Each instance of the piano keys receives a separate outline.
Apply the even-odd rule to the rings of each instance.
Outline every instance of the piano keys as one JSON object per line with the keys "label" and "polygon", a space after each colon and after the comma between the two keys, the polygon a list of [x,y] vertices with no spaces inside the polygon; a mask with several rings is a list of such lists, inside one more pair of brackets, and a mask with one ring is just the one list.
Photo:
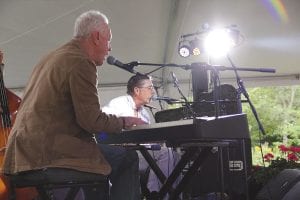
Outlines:
{"label": "piano keys", "polygon": [[143,125],[136,126],[129,130],[125,130],[120,134],[108,134],[105,139],[101,140],[100,143],[111,144],[138,143],[161,142],[167,142],[167,144],[173,144],[184,143],[188,141],[190,142],[194,140],[208,141],[212,141],[238,139],[250,139],[247,119],[246,114],[235,114],[233,115],[229,115],[219,116],[218,118],[212,117],[198,117],[195,119],[189,119],[183,120],[158,123]]}

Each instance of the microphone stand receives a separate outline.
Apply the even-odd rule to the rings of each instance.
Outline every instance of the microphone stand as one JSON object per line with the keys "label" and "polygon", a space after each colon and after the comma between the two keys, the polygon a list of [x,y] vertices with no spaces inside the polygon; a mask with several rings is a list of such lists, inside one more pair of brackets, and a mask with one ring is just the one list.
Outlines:
{"label": "microphone stand", "polygon": [[[234,69],[234,71],[236,78],[238,87],[237,94],[237,101],[241,104],[239,105],[240,109],[240,112],[242,112],[241,103],[241,93],[245,97],[250,106],[252,112],[255,118],[259,128],[260,132],[261,133],[264,135],[266,135],[265,129],[264,128],[259,118],[256,110],[251,100],[242,80],[239,75],[237,71],[238,70],[236,66],[234,64],[229,55],[227,55],[227,59],[228,59],[231,65]],[[265,162],[263,158],[262,144],[261,141],[261,134],[260,135],[259,133],[260,143],[260,151],[262,158],[263,165],[265,168]],[[245,171],[246,175],[247,177],[247,171]],[[274,71],[276,70],[272,71],[270,72],[276,72]],[[248,191],[247,189],[247,193],[248,194]],[[271,71],[266,71],[269,72]],[[269,187],[268,190],[269,192]],[[247,197],[249,196],[247,195]]]}
{"label": "microphone stand", "polygon": [[[159,93],[158,88],[160,87],[154,87],[156,94],[159,95]],[[163,109],[163,108],[161,100],[159,100],[159,105],[161,109],[162,111]]]}
{"label": "microphone stand", "polygon": [[176,87],[178,91],[184,100],[185,104],[191,113],[193,117],[193,119],[196,119],[196,115],[193,110],[189,102],[185,96],[184,95],[180,88],[180,86],[179,86],[177,78],[175,76],[174,72],[172,72],[172,75],[174,83],[174,87]]}
{"label": "microphone stand", "polygon": [[238,70],[229,56],[228,54],[227,57],[232,67],[233,69],[234,67],[234,72],[237,80],[238,90],[238,101],[242,100],[241,99],[241,93],[245,97],[250,106],[252,112],[258,124],[258,126],[263,135],[265,135],[266,134],[263,126],[259,118],[256,110],[253,104],[250,99],[249,94],[247,92],[245,86],[244,88],[244,84],[237,71]]}
{"label": "microphone stand", "polygon": [[220,103],[219,99],[220,101],[219,90],[221,88],[217,86],[221,85],[218,83],[220,83],[219,78],[219,72],[216,68],[212,67],[212,72],[211,70],[212,74],[213,84],[214,91],[213,89],[213,96],[215,112],[215,117],[217,120],[220,114]]}
{"label": "microphone stand", "polygon": [[155,114],[154,116],[153,108],[148,106],[143,105],[148,108],[149,108],[150,111],[152,115],[153,119],[155,119]]}

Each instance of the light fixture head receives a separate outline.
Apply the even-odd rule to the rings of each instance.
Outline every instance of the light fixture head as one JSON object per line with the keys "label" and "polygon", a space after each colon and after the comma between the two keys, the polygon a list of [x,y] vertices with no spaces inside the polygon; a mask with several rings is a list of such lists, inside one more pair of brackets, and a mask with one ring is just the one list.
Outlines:
{"label": "light fixture head", "polygon": [[215,29],[207,27],[203,31],[182,35],[181,38],[182,39],[179,43],[178,50],[179,55],[185,58],[189,57],[191,55],[197,56],[201,54],[205,53],[210,56],[215,57],[220,57],[228,54],[231,49],[239,45],[243,42],[244,38],[239,31],[235,25],[231,25],[221,28],[217,28]]}
{"label": "light fixture head", "polygon": [[185,57],[183,58],[189,57],[191,53],[190,46],[188,41],[184,40],[185,41],[181,41],[179,44],[178,52],[180,56]]}
{"label": "light fixture head", "polygon": [[185,58],[190,56],[191,55],[197,56],[201,54],[203,50],[202,43],[204,43],[197,38],[193,38],[195,39],[189,41],[185,40],[181,41],[179,44],[178,52],[180,56],[185,57]]}
{"label": "light fixture head", "polygon": [[194,39],[190,41],[190,49],[192,53],[194,56],[198,56],[202,53],[203,49],[202,47],[202,43],[198,38],[194,38]]}

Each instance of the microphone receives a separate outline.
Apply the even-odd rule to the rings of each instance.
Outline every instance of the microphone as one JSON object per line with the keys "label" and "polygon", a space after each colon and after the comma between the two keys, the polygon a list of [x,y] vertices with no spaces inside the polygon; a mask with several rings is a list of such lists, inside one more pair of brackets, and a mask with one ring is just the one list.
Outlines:
{"label": "microphone", "polygon": [[145,104],[144,107],[146,107],[150,109],[157,109],[157,108],[149,104]]}
{"label": "microphone", "polygon": [[172,103],[181,102],[179,100],[168,97],[154,96],[153,95],[152,100],[156,101],[154,100],[160,100],[164,101],[169,104],[174,104]]}
{"label": "microphone", "polygon": [[114,65],[118,67],[131,73],[135,73],[134,74],[136,73],[133,69],[134,66],[133,66],[129,64],[125,64],[116,59],[112,56],[108,56],[107,59],[107,63],[111,65]]}

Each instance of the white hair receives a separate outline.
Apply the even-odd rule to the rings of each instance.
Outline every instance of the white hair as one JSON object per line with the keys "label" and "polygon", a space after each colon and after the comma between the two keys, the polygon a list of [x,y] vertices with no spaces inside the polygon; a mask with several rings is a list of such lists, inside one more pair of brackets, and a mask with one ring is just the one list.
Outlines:
{"label": "white hair", "polygon": [[108,19],[104,14],[99,11],[94,10],[90,10],[86,12],[81,14],[76,20],[75,22],[74,29],[73,37],[76,38],[87,38],[90,34],[93,31],[97,30],[101,32],[103,35],[104,26],[108,24],[109,23]]}

